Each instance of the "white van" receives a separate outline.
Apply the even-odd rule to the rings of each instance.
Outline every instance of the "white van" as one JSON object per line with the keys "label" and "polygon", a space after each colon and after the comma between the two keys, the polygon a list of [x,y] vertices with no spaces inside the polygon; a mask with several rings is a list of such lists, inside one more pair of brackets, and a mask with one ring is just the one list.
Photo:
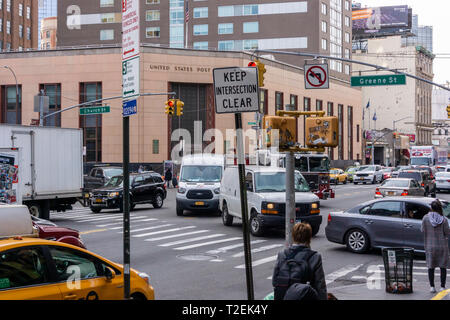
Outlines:
{"label": "white van", "polygon": [[[250,231],[255,236],[262,236],[267,228],[285,228],[285,213],[286,203],[285,180],[285,168],[268,167],[246,166],[246,181],[248,204],[248,209],[250,221]],[[320,213],[320,201],[318,197],[311,192],[305,179],[298,170],[295,175],[296,222],[302,221],[310,223],[314,235],[318,233],[322,220]],[[220,193],[220,208],[222,212],[222,218],[224,225],[231,226],[234,218],[242,219],[241,210],[238,167],[234,166],[226,169],[223,176]]]}
{"label": "white van", "polygon": [[223,155],[207,154],[196,154],[192,155],[183,156],[180,170],[178,191],[176,197],[176,214],[182,217],[184,210],[196,211],[203,210],[213,211],[219,213],[219,197],[221,181],[224,169],[225,160]]}

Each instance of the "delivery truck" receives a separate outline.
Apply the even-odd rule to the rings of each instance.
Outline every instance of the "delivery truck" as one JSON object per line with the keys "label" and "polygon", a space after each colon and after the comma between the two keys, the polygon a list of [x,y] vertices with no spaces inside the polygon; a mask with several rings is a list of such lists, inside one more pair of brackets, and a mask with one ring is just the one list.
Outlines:
{"label": "delivery truck", "polygon": [[411,158],[410,158],[412,166],[418,166],[422,165],[426,166],[445,165],[447,164],[447,149],[435,146],[412,146],[410,152]]}
{"label": "delivery truck", "polygon": [[0,201],[9,204],[22,204],[27,206],[33,216],[45,219],[50,219],[50,211],[64,211],[70,209],[82,197],[83,179],[83,147],[82,130],[48,127],[41,127],[0,124]]}

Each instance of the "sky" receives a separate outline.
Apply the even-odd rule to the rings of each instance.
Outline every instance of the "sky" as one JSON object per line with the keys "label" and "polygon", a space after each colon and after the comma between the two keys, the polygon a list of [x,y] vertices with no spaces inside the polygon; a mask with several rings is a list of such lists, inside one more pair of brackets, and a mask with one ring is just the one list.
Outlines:
{"label": "sky", "polygon": [[392,6],[393,5],[407,5],[412,8],[413,14],[418,14],[418,22],[420,26],[426,25],[429,26],[433,26],[433,54],[448,54],[447,58],[439,58],[439,56],[435,58],[433,67],[435,76],[433,81],[440,84],[444,84],[446,81],[450,81],[450,16],[450,0],[357,0],[352,2],[362,3],[362,7]]}

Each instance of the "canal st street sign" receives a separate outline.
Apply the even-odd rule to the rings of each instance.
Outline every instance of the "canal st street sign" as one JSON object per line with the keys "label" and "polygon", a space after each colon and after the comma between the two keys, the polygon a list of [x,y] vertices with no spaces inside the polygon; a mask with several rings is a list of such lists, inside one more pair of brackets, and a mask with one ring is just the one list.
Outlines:
{"label": "canal st street sign", "polygon": [[351,77],[351,87],[376,86],[380,86],[399,85],[406,85],[406,75],[376,75],[374,76],[357,76]]}
{"label": "canal st street sign", "polygon": [[215,97],[216,113],[231,113],[254,112],[259,112],[259,96],[258,77],[257,68],[251,67],[245,67],[241,68],[237,67],[233,67],[229,68],[217,68],[213,70],[214,85]]}
{"label": "canal st street sign", "polygon": [[140,95],[140,57],[136,57],[131,59],[122,62],[123,86],[123,99],[126,99]]}
{"label": "canal st street sign", "polygon": [[110,113],[110,106],[96,106],[92,107],[87,107],[81,108],[79,109],[80,113],[80,115],[90,115],[97,114]]}

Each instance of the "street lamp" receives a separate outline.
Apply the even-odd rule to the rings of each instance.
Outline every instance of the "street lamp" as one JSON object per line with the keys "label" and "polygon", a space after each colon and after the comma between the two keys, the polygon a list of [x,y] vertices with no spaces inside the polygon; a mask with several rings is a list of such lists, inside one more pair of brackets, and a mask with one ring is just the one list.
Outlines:
{"label": "street lamp", "polygon": [[3,68],[10,70],[13,75],[15,79],[16,85],[16,112],[18,112],[18,99],[19,101],[18,85],[17,78],[14,72],[11,68],[7,66],[3,66]]}
{"label": "street lamp", "polygon": [[[396,165],[396,156],[395,154],[396,150],[396,139],[397,138],[393,137],[393,162],[394,168]],[[396,123],[409,118],[412,118],[412,116],[408,116],[397,120],[393,120],[393,133],[395,133],[395,125]]]}

